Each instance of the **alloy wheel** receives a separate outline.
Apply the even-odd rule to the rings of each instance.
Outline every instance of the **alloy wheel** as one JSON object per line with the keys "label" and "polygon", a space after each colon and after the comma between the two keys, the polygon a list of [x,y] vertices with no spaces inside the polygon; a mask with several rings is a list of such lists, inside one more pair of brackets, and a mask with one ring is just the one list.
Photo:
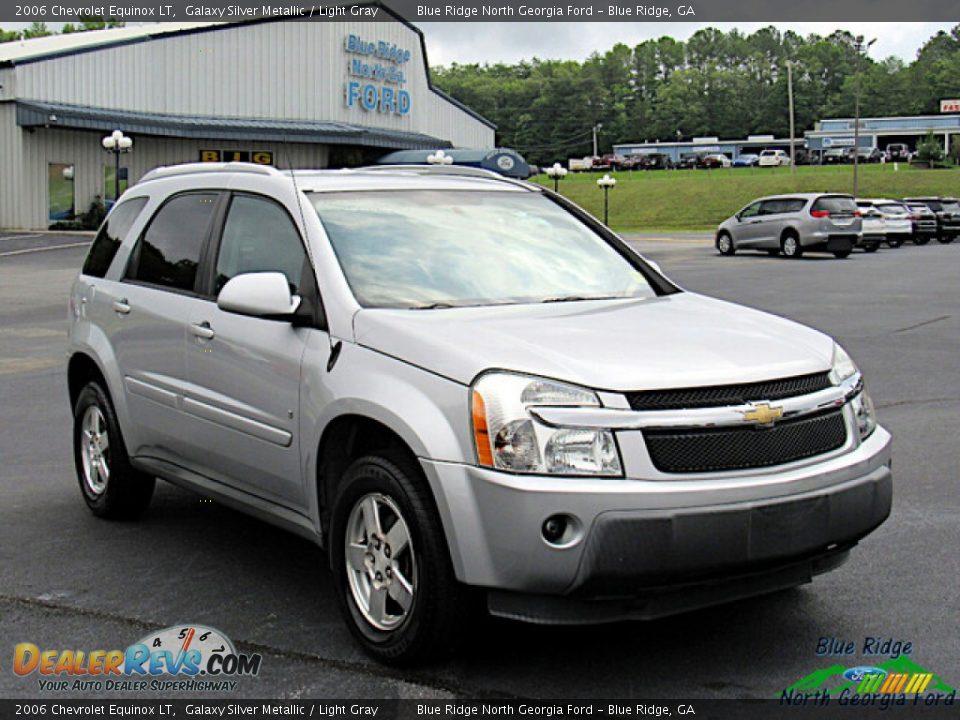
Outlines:
{"label": "alloy wheel", "polygon": [[344,548],[349,588],[357,608],[366,621],[380,631],[393,631],[400,627],[408,617],[414,604],[417,587],[416,559],[408,525],[396,503],[389,497],[380,493],[370,493],[359,498],[352,508],[347,522]]}

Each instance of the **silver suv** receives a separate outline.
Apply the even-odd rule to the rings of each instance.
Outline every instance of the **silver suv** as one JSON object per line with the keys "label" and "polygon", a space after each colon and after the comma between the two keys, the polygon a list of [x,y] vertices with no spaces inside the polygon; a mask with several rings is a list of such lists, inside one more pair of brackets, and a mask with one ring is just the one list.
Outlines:
{"label": "silver suv", "polygon": [[102,226],[70,294],[69,386],[76,467],[83,498],[97,516],[128,519],[145,511],[159,477],[312,539],[327,550],[337,597],[354,636],[379,660],[407,664],[453,648],[479,599],[494,615],[542,623],[581,623],[660,616],[801,584],[841,563],[854,545],[886,519],[891,507],[891,436],[878,426],[857,365],[830,337],[787,320],[682,290],[589,215],[548,190],[475,169],[428,167],[282,173],[267,167],[193,164],[156,170],[127,192]]}
{"label": "silver suv", "polygon": [[839,194],[802,193],[761,198],[752,202],[719,225],[714,240],[720,255],[733,255],[737,250],[746,249],[765,251],[774,256],[781,253],[788,258],[798,258],[808,251],[828,252],[839,258],[846,258],[863,240],[861,215],[852,196]]}

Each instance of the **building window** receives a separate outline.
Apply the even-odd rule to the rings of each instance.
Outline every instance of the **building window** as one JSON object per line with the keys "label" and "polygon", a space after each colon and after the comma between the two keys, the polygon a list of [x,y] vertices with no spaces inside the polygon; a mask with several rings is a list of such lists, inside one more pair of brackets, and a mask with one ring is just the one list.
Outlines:
{"label": "building window", "polygon": [[74,180],[75,168],[73,164],[52,163],[48,164],[48,217],[51,225],[61,222],[69,222],[75,219],[75,207]]}

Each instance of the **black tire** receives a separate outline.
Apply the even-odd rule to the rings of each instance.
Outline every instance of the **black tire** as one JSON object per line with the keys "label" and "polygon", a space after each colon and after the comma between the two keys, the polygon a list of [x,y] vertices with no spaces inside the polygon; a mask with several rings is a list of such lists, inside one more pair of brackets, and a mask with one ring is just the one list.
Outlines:
{"label": "black tire", "polygon": [[728,232],[724,231],[717,234],[715,245],[720,255],[727,256],[733,256],[736,252],[736,248],[731,236]]}
{"label": "black tire", "polygon": [[786,257],[792,259],[798,259],[802,257],[803,253],[803,248],[800,242],[799,236],[792,230],[784,233],[781,238],[781,253]]}
{"label": "black tire", "polygon": [[916,246],[920,246],[925,245],[930,241],[930,236],[923,236],[915,235],[913,238],[913,242]]}
{"label": "black tire", "polygon": [[765,251],[767,252],[767,254],[772,257],[777,257],[781,254],[779,249],[769,249]]}
{"label": "black tire", "polygon": [[902,238],[898,238],[893,240],[888,240],[887,243],[889,247],[894,249],[899,248],[904,244],[904,240]]}
{"label": "black tire", "polygon": [[954,235],[939,235],[937,238],[938,242],[942,244],[951,244],[954,240]]}
{"label": "black tire", "polygon": [[871,243],[863,245],[864,252],[869,253],[874,253],[879,249],[880,245],[879,243]]}
{"label": "black tire", "polygon": [[844,259],[850,256],[852,250],[843,250],[841,251],[833,251],[833,255],[838,259]]}
{"label": "black tire", "polygon": [[[139,471],[131,466],[111,399],[99,382],[94,381],[87,384],[79,394],[74,410],[73,442],[75,465],[82,494],[87,505],[96,516],[111,519],[133,519],[141,515],[149,506],[155,486],[155,478]],[[100,469],[103,465],[91,459],[91,443],[97,447],[96,455],[106,464],[106,477]],[[94,432],[85,427],[85,423],[96,423],[104,432]],[[100,439],[94,443],[93,435],[98,435]],[[103,449],[103,438],[107,439],[107,446]]]}
{"label": "black tire", "polygon": [[[476,603],[479,594],[456,580],[440,519],[431,492],[416,462],[400,453],[387,452],[358,459],[345,472],[333,505],[329,545],[330,559],[339,605],[351,632],[370,656],[383,663],[406,666],[447,656],[456,649],[479,610]],[[348,569],[346,557],[347,535],[351,530],[354,508],[368,497],[389,499],[399,511],[408,529],[410,554],[403,550],[397,551],[387,563],[411,563],[402,571],[398,564],[392,582],[400,575],[413,575],[407,579],[413,588],[411,605],[395,628],[379,629],[365,616],[352,587],[354,570]],[[383,555],[378,559],[391,558],[387,537],[397,522],[395,518],[390,529],[383,527]],[[367,544],[381,541],[365,535]],[[402,606],[385,599],[395,609],[403,610]],[[374,556],[372,546],[368,545],[368,560]],[[372,588],[373,578],[367,577],[368,586]],[[376,568],[371,559],[370,574]]]}

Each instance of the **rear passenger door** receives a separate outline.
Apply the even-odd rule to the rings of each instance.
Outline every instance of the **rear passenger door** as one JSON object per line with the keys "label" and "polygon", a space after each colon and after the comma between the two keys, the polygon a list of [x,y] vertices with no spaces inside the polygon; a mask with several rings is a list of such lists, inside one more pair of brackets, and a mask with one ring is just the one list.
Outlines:
{"label": "rear passenger door", "polygon": [[309,308],[317,298],[315,278],[299,231],[286,207],[269,198],[253,194],[233,193],[220,232],[211,247],[207,297],[193,306],[187,330],[187,366],[190,385],[185,401],[188,411],[207,420],[191,440],[203,454],[204,474],[233,487],[298,510],[305,504],[298,432],[301,361],[309,333],[322,331],[289,321],[246,316],[220,310],[214,299],[230,279],[244,273],[274,271],[284,273],[293,294],[301,296],[301,308]]}
{"label": "rear passenger door", "polygon": [[131,418],[136,425],[136,445],[127,449],[133,455],[144,455],[189,467],[191,427],[181,408],[187,380],[185,347],[187,318],[197,295],[198,268],[222,195],[214,190],[174,194],[164,202],[149,221],[132,251],[122,281],[116,284],[110,302],[110,322],[106,324],[122,376]]}

